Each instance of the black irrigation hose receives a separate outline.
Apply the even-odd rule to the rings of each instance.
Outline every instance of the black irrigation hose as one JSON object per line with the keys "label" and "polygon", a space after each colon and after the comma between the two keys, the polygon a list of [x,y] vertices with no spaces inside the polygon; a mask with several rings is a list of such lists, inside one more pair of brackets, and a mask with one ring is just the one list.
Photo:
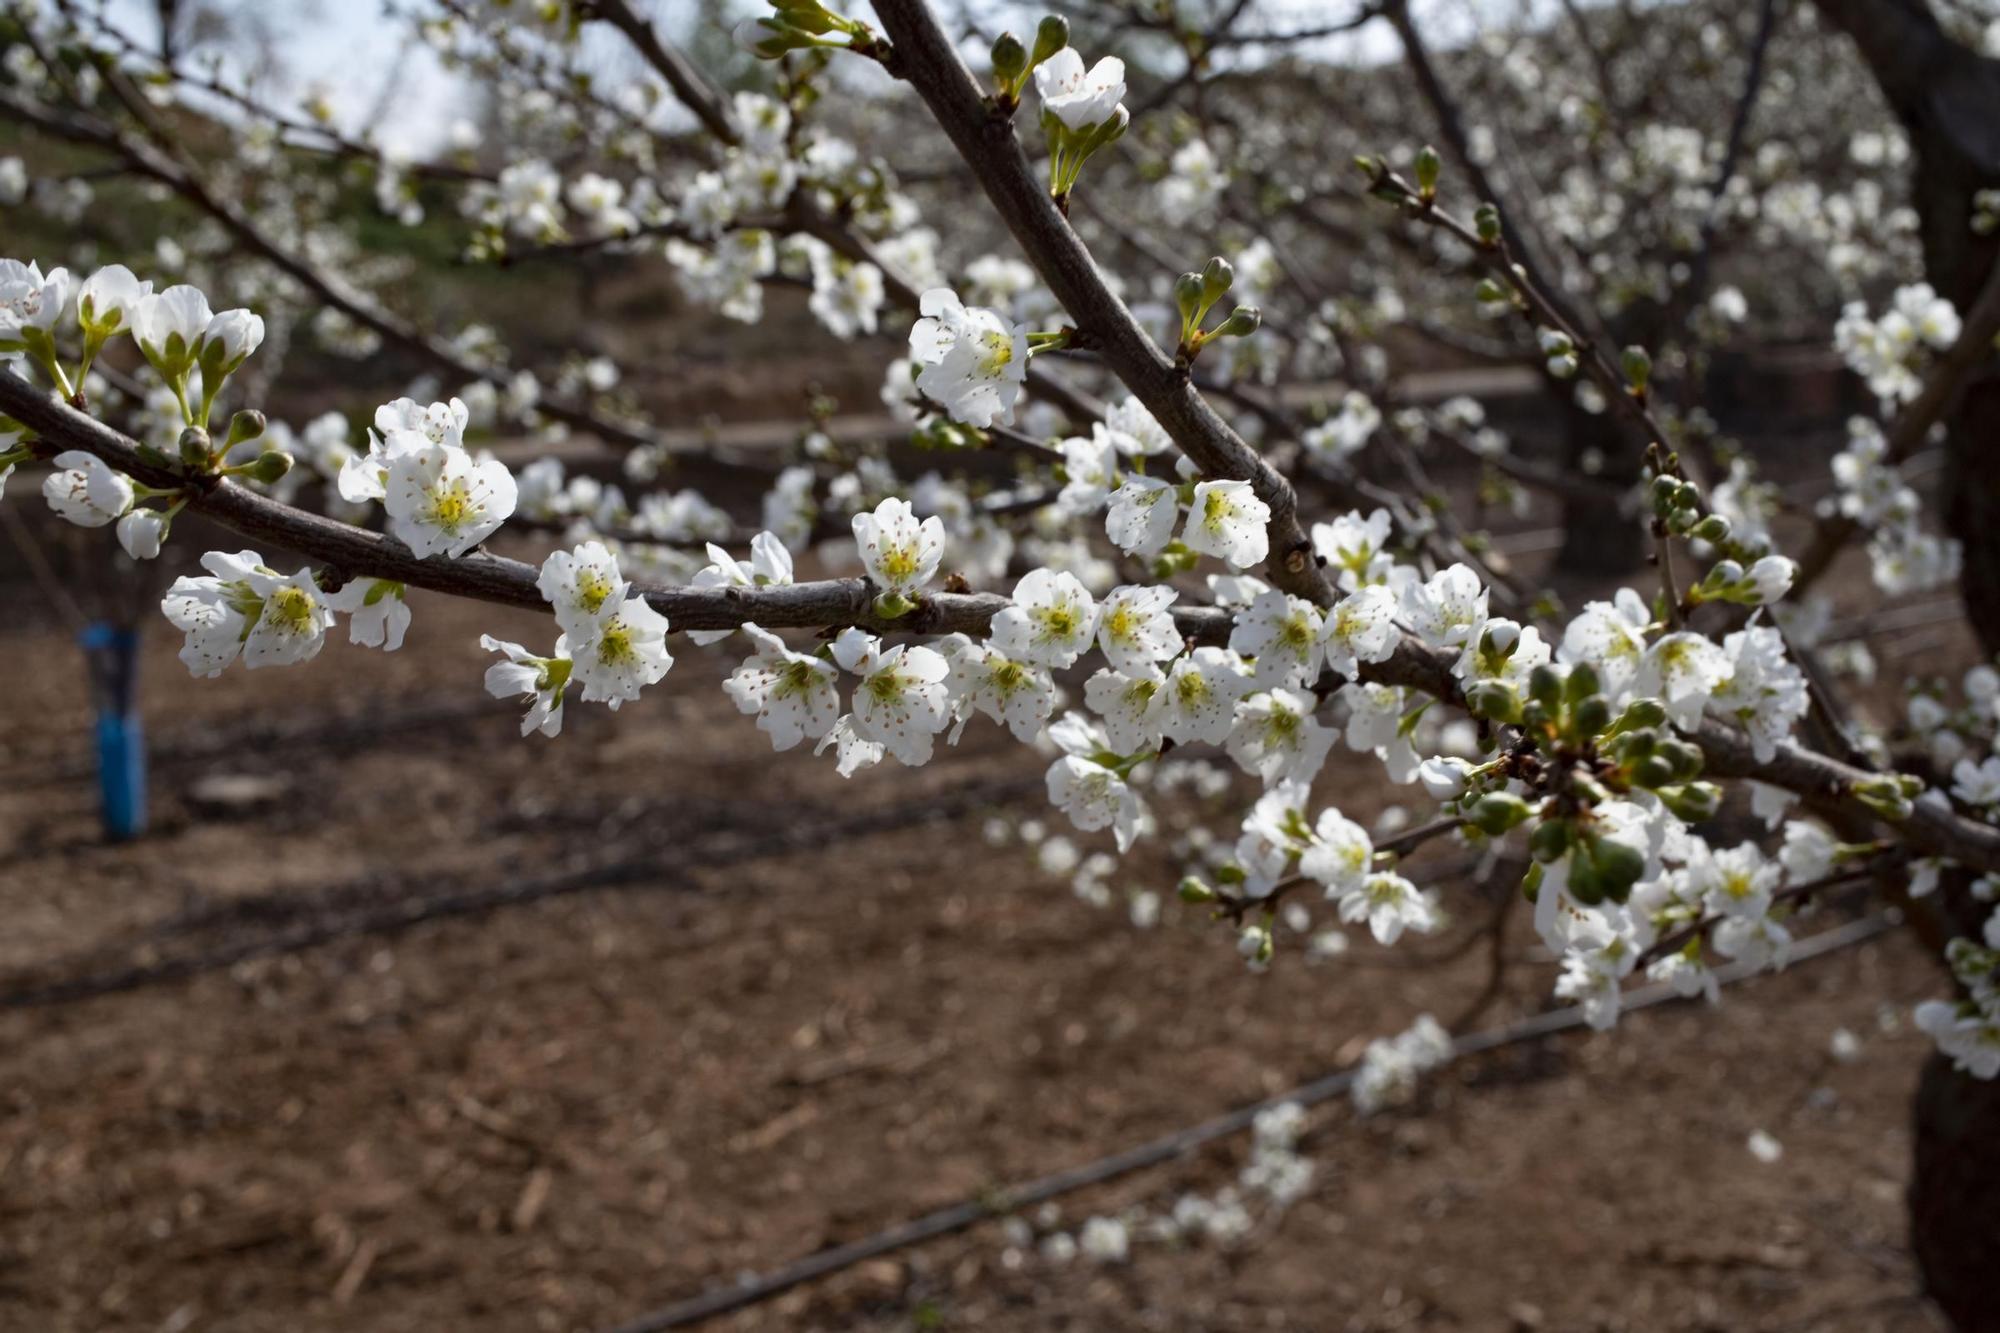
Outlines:
{"label": "black irrigation hose", "polygon": [[[337,750],[345,747],[489,715],[518,717],[518,709],[509,704],[456,691],[413,706],[302,722],[270,722],[186,727],[185,733],[166,737],[149,746],[148,764],[156,769],[213,759],[237,750],[310,747]],[[97,762],[81,741],[54,753],[16,757],[0,773],[0,785],[16,786],[93,777]]]}
{"label": "black irrigation hose", "polygon": [[[606,1333],[656,1333],[686,1327],[766,1301],[792,1288],[883,1255],[968,1228],[983,1221],[1174,1159],[1200,1145],[1247,1130],[1260,1112],[1285,1103],[1312,1105],[1346,1093],[1357,1073],[1350,1067],[1204,1122],[1083,1165],[1055,1173],[910,1219],[863,1239],[814,1253],[779,1269],[704,1293],[609,1329]],[[1573,1030],[1585,1024],[1581,1009],[1567,1008],[1538,1014],[1506,1026],[1460,1037],[1452,1044],[1455,1059]],[[1790,962],[1803,963],[1871,939],[1894,927],[1897,919],[1883,912],[1813,936],[1794,945]],[[1628,992],[1622,1007],[1629,1012],[1681,998],[1664,983]],[[1720,984],[1729,985],[1757,974],[1762,970],[1735,964],[1716,971]]]}
{"label": "black irrigation hose", "polygon": [[[430,920],[477,914],[570,894],[662,878],[674,865],[721,867],[816,848],[943,819],[957,818],[977,809],[1016,801],[1043,788],[1043,776],[971,783],[930,798],[838,820],[799,821],[750,834],[737,829],[566,873],[521,878],[497,884],[457,888],[343,912],[337,908],[279,931],[182,957],[23,986],[0,993],[0,1010],[49,1006],[138,989],[223,968],[257,957],[294,952],[349,936],[396,933]],[[333,888],[377,889],[380,883],[368,879]],[[699,884],[681,880],[674,887],[698,892]]]}

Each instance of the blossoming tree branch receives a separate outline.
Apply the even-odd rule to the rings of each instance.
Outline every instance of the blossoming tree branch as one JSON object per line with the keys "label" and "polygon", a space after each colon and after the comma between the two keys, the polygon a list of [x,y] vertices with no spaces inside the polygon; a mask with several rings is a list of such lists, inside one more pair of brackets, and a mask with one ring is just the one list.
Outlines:
{"label": "blossoming tree branch", "polygon": [[[1911,278],[1913,225],[1858,182],[1835,209],[1790,194],[1798,153],[1748,129],[1783,40],[1760,22],[1725,140],[1640,126],[1616,147],[1623,197],[1584,175],[1531,203],[1403,3],[1358,6],[1352,24],[1389,23],[1447,151],[1362,146],[1286,184],[1303,151],[1280,125],[1231,164],[1165,110],[1217,54],[1284,40],[1225,15],[1186,44],[1188,74],[1137,100],[1120,57],[1079,50],[1065,20],[961,42],[924,0],[876,0],[872,22],[813,0],[780,0],[736,36],[774,75],[777,94],[722,93],[627,0],[515,7],[445,0],[416,22],[440,58],[509,89],[524,144],[563,136],[613,145],[603,161],[569,175],[526,150],[488,172],[470,126],[437,162],[403,161],[72,8],[10,4],[0,108],[47,138],[99,155],[203,216],[216,248],[205,266],[165,243],[153,272],[25,255],[0,265],[0,474],[35,470],[47,505],[143,562],[170,550],[187,514],[237,535],[172,584],[159,607],[196,676],[301,664],[322,653],[421,645],[418,590],[546,612],[554,622],[529,644],[488,637],[487,691],[522,703],[522,733],[559,738],[568,709],[635,701],[692,649],[731,658],[717,706],[861,782],[937,760],[971,727],[996,727],[1046,754],[1048,802],[1121,853],[1160,833],[1161,776],[1183,754],[1218,755],[1254,787],[1216,837],[1181,841],[1180,897],[1209,908],[1256,968],[1278,960],[1284,908],[1310,892],[1385,945],[1443,928],[1453,895],[1403,865],[1423,843],[1450,841],[1512,862],[1550,955],[1552,992],[1608,1028],[1634,976],[1713,996],[1719,960],[1783,967],[1802,915],[1832,891],[1862,885],[1906,914],[1944,964],[1938,993],[1915,1017],[1963,1076],[2000,1076],[2000,912],[1969,931],[1936,906],[1941,882],[1990,905],[2000,884],[2000,672],[1979,664],[1953,690],[1917,689],[1899,746],[1853,725],[1823,605],[1804,596],[1844,557],[1887,599],[1949,586],[1967,564],[1960,541],[1933,530],[1909,473],[1990,365],[2000,322],[2000,269],[1960,303]],[[456,201],[471,262],[528,266],[601,255],[664,259],[690,302],[728,320],[766,320],[766,292],[794,285],[825,334],[883,350],[885,408],[937,465],[915,477],[812,429],[791,461],[718,457],[763,493],[758,526],[666,478],[686,445],[619,396],[620,366],[578,356],[544,378],[481,328],[425,327],[353,247],[309,170],[328,158],[367,171],[376,208],[415,228],[438,197]],[[1737,287],[1708,288],[1727,245],[1782,248],[1845,297],[1823,340],[1864,382],[1877,410],[1853,417],[1818,504],[1797,515],[1701,408],[1701,370],[1749,309]],[[1645,576],[1567,617],[1535,598],[1427,481],[1423,455],[1465,457],[1504,505],[1538,489],[1645,550]],[[1522,459],[1475,400],[1401,401],[1377,335],[1395,323],[1436,344],[1520,362],[1593,441],[1569,470]],[[934,174],[966,183],[1021,257],[955,257],[948,213],[928,220],[892,164],[840,136],[827,109],[854,89],[929,119]],[[417,392],[294,430],[263,411],[272,346],[307,328],[321,344],[366,357],[387,344],[427,368]],[[1359,763],[1430,808],[1395,837],[1314,797],[1323,770]],[[622,452],[623,485],[571,473],[553,456],[513,470],[478,443],[499,430],[593,437]],[[271,180],[256,186],[178,140],[175,99],[225,115]],[[1412,295],[1340,296],[1311,257],[1330,245],[1354,265],[1413,264]],[[594,41],[621,40],[649,73],[630,97],[577,76]],[[1976,237],[2000,228],[2000,193],[1978,191],[1955,226]],[[1277,389],[1291,378],[1335,381],[1332,402],[1302,415]],[[1875,130],[1841,170],[1879,166],[1899,140]],[[532,565],[488,549],[554,534],[562,544]],[[1615,102],[1602,70],[1559,70],[1557,83]],[[1001,487],[955,466],[999,456],[1013,469]],[[1728,838],[1724,810],[1751,810],[1765,833]],[[1805,534],[1798,559],[1780,549],[1780,517]]]}

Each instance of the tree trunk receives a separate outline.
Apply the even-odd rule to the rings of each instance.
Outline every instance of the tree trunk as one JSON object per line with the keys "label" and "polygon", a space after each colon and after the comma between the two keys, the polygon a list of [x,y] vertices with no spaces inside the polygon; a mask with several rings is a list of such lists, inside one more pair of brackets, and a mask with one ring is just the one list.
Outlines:
{"label": "tree trunk", "polygon": [[[1927,278],[1962,311],[1970,307],[2000,253],[2000,242],[1971,232],[1972,200],[1978,190],[2000,185],[2000,63],[1979,56],[1948,38],[1923,0],[1814,0],[1822,15],[1853,38],[1914,147],[1913,202],[1919,212]],[[1994,1277],[2000,1270],[2000,1081],[1981,1081],[1953,1071],[1948,1060],[1934,1055],[1925,1068],[1914,1105],[1914,1162],[1909,1195],[1911,1244],[1928,1293],[1962,1333],[2000,1333],[2000,1299]],[[2000,415],[2000,381],[1989,368],[1977,373],[1948,417],[1945,523],[1965,548],[1961,587],[1972,623],[1988,655],[2000,652],[2000,470],[1990,463],[1993,424]],[[1946,875],[1945,909],[1970,907],[1963,875]]]}
{"label": "tree trunk", "polygon": [[[1641,526],[1618,506],[1595,499],[1564,497],[1562,510],[1563,540],[1556,558],[1556,569],[1563,574],[1591,580],[1626,576],[1643,567],[1647,548]],[[1567,394],[1559,397],[1565,443],[1565,467],[1581,475],[1586,455],[1595,452],[1605,481],[1636,485],[1640,463],[1632,439],[1609,410],[1598,414],[1585,413]]]}
{"label": "tree trunk", "polygon": [[1927,1292],[1962,1333],[2000,1333],[2000,1294],[1996,1294],[1995,1274],[2000,1271],[2000,1133],[2000,1080],[1977,1080],[1953,1071],[1947,1058],[1934,1054],[1924,1068],[1915,1104],[1915,1150],[1909,1194],[1911,1241]]}

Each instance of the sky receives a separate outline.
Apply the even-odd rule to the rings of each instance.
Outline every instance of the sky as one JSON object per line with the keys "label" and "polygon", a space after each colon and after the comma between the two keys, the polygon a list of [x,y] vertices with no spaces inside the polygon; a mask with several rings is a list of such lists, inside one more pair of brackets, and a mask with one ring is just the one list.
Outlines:
{"label": "sky", "polygon": [[[473,108],[467,86],[409,34],[409,24],[385,17],[380,0],[237,0],[237,7],[256,13],[271,33],[280,69],[259,71],[267,79],[264,95],[294,107],[311,90],[324,92],[342,130],[357,131],[388,98],[394,111],[378,121],[376,139],[391,152],[416,159],[432,155],[445,143],[452,122]],[[1425,28],[1439,40],[1463,39],[1484,13],[1515,12],[1518,6],[1553,9],[1557,0],[1418,0],[1415,9]],[[1371,62],[1393,58],[1398,48],[1386,24],[1372,23],[1355,36],[1315,42],[1312,54],[1336,62]],[[1328,0],[1268,0],[1271,27],[1304,26],[1346,13],[1352,4]],[[129,35],[151,46],[158,39],[154,0],[108,0],[104,12]],[[1029,32],[1046,7],[1004,0],[979,0],[972,12],[992,15],[990,26]],[[683,28],[693,8],[684,0],[637,0],[668,33]],[[758,0],[737,0],[737,8],[747,15],[764,9]],[[853,6],[863,18],[872,18],[865,0]]]}

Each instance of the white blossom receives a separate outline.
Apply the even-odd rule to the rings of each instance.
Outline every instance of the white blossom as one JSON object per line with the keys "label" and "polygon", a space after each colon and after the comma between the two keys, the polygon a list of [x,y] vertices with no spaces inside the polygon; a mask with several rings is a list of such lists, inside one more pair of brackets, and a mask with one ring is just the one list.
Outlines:
{"label": "white blossom", "polygon": [[1270,519],[1270,507],[1254,494],[1250,482],[1222,480],[1197,483],[1182,538],[1188,549],[1223,559],[1236,568],[1245,568],[1264,562],[1269,550],[1266,526]]}
{"label": "white blossom", "polygon": [[72,450],[58,454],[54,460],[56,470],[43,480],[42,492],[51,509],[71,523],[85,527],[101,527],[118,519],[132,507],[135,495],[131,481],[94,455],[83,451]]}
{"label": "white blossom", "polygon": [[1082,57],[1074,47],[1066,46],[1034,68],[1034,81],[1044,109],[1071,131],[1085,130],[1111,119],[1126,93],[1124,62],[1116,57],[1104,57],[1086,70]]}
{"label": "white blossom", "polygon": [[1172,588],[1129,585],[1115,588],[1099,606],[1096,640],[1104,657],[1114,670],[1127,673],[1143,672],[1154,663],[1174,657],[1180,650],[1183,641],[1170,610],[1178,595]]}
{"label": "white blossom", "polygon": [[944,683],[950,670],[944,657],[931,648],[901,644],[884,651],[877,638],[851,626],[835,639],[831,652],[843,668],[861,677],[853,696],[851,728],[861,740],[878,744],[904,764],[918,767],[931,759],[935,735],[947,725],[950,717],[949,693]]}
{"label": "white blossom", "polygon": [[1011,603],[993,617],[989,630],[990,645],[1016,660],[1063,669],[1069,666],[1090,646],[1097,629],[1098,607],[1087,589],[1073,573],[1037,568],[1023,577],[1015,587]]}
{"label": "white blossom", "polygon": [[933,288],[921,296],[921,315],[910,336],[911,359],[921,367],[915,386],[956,421],[983,429],[997,422],[1010,422],[1028,370],[1028,347],[1025,326],[1012,323],[991,309],[964,306],[948,288]]}
{"label": "white blossom", "polygon": [[935,574],[942,556],[945,534],[942,521],[936,515],[919,521],[907,501],[892,496],[881,501],[872,513],[856,513],[851,524],[861,558],[870,578],[887,593],[909,596],[926,586]]}
{"label": "white blossom", "polygon": [[774,634],[748,622],[741,628],[758,648],[724,682],[723,689],[741,712],[757,716],[757,726],[770,736],[775,751],[790,750],[806,738],[822,739],[831,731],[839,716],[838,672],[832,662],[792,650]]}

